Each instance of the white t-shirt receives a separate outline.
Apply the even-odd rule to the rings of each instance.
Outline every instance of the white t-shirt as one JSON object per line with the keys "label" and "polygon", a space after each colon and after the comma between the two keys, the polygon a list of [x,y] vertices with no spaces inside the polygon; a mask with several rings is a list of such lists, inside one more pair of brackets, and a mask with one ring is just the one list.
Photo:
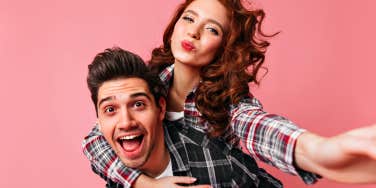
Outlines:
{"label": "white t-shirt", "polygon": [[182,118],[184,118],[184,111],[177,112],[173,112],[167,111],[166,114],[166,119],[170,121],[174,121],[178,120]]}

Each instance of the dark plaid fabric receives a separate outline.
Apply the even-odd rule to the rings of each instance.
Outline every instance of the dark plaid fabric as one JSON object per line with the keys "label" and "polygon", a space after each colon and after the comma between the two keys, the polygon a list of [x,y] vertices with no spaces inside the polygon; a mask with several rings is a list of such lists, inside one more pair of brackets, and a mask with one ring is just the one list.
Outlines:
{"label": "dark plaid fabric", "polygon": [[[244,187],[255,188],[260,187],[265,188],[269,188],[283,187],[280,181],[276,179],[257,166],[255,160],[238,149],[233,147],[220,138],[210,138],[201,130],[175,122],[169,122],[165,121],[165,143],[170,153],[173,172],[174,176],[190,176],[198,178],[194,185],[203,184],[210,184],[214,187]],[[124,187],[122,185],[108,180],[107,183],[107,187],[116,188]]]}

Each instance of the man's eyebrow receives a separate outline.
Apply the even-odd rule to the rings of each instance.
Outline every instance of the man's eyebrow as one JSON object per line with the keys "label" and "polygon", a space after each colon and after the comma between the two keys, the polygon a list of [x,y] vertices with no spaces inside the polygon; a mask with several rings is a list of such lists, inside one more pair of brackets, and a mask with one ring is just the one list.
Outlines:
{"label": "man's eyebrow", "polygon": [[[219,26],[223,33],[224,32],[225,32],[223,25],[216,20],[212,19],[208,18],[210,19],[207,19],[208,21],[213,23]],[[198,16],[198,13],[192,10],[187,10],[183,13],[190,13],[196,15],[194,16]]]}
{"label": "man's eyebrow", "polygon": [[98,104],[98,107],[104,102],[108,101],[113,100],[117,97],[114,96],[110,96],[106,97],[100,100]]}
{"label": "man's eyebrow", "polygon": [[151,98],[147,93],[143,92],[137,92],[139,93],[134,93],[130,95],[131,98],[135,98],[141,96],[143,96],[149,99],[150,101],[151,99]]}
{"label": "man's eyebrow", "polygon": [[[143,96],[149,99],[150,101],[151,99],[151,97],[144,92],[137,92],[139,93],[134,93],[130,95],[130,98],[135,98],[141,96]],[[116,96],[109,96],[107,97],[106,97],[100,100],[98,104],[98,106],[99,108],[101,104],[107,101],[110,101],[116,99]]]}

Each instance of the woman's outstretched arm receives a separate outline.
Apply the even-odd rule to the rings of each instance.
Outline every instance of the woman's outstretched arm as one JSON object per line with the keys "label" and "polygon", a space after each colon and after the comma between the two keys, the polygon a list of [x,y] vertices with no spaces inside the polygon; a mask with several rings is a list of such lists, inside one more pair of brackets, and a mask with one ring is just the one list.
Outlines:
{"label": "woman's outstretched arm", "polygon": [[308,184],[314,183],[320,177],[316,175],[319,175],[334,181],[346,183],[376,183],[376,142],[376,125],[352,130],[330,138],[325,138],[307,131],[299,128],[293,123],[287,119],[281,116],[264,112],[261,105],[257,99],[252,99],[248,98],[232,108],[231,113],[231,125],[237,135],[245,145],[247,151],[254,157],[278,168],[283,171],[298,175]]}

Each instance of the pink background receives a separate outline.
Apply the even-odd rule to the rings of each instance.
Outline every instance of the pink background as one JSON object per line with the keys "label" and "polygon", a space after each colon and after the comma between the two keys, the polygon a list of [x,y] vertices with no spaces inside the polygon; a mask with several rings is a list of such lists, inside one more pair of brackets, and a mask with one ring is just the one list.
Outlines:
{"label": "pink background", "polygon": [[[63,1],[47,0],[22,1],[18,0],[0,0],[0,7],[0,100],[1,104],[0,169],[0,187],[53,187],[57,188],[78,187],[104,187],[104,182],[91,172],[88,161],[81,152],[81,141],[91,128],[95,119],[94,109],[91,103],[85,81],[88,65],[96,53],[108,47],[117,45],[135,52],[148,60],[151,49],[160,43],[164,27],[171,16],[177,1],[173,0],[135,1],[134,0],[84,1],[67,0]],[[374,72],[376,68],[373,46],[376,41],[375,11],[376,1],[370,0],[351,1],[347,0],[318,0],[312,1],[288,0],[282,1],[262,0],[257,5],[266,9],[267,15],[265,30],[269,32],[281,31],[283,32],[272,40],[272,44],[267,55],[266,66],[270,69],[260,87],[254,89],[254,94],[262,101],[267,111],[287,116],[304,128],[328,136],[353,128],[376,123],[376,89]],[[281,173],[271,167],[267,169],[283,181],[286,187],[306,187],[299,178]],[[375,186],[345,185],[324,180],[312,187],[316,188],[359,187],[369,188]]]}

